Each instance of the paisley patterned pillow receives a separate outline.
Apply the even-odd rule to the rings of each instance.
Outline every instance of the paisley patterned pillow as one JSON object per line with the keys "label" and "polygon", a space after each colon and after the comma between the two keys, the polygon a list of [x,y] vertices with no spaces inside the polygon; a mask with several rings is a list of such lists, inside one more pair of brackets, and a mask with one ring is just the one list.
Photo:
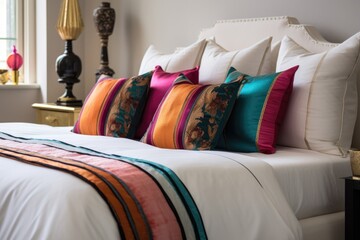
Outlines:
{"label": "paisley patterned pillow", "polygon": [[152,75],[153,72],[149,72],[142,75],[133,77],[128,79],[123,78],[119,79],[106,78],[102,77],[93,88],[87,97],[80,113],[79,118],[74,127],[73,132],[82,134],[95,135],[101,135],[119,137],[133,138],[146,101]]}
{"label": "paisley patterned pillow", "polygon": [[174,84],[162,101],[154,116],[153,120],[146,132],[141,141],[150,144],[163,148],[200,150],[211,149],[215,147],[227,121],[236,99],[237,94],[240,86],[240,80],[226,84],[212,85],[202,85],[194,84],[183,75],[181,75],[176,79]]}

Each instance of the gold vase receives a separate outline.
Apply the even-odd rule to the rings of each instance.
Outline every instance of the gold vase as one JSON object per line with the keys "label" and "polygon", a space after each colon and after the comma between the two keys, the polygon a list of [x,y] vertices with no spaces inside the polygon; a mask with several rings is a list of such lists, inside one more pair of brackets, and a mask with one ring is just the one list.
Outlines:
{"label": "gold vase", "polygon": [[360,151],[350,150],[350,159],[352,172],[353,176],[360,177]]}

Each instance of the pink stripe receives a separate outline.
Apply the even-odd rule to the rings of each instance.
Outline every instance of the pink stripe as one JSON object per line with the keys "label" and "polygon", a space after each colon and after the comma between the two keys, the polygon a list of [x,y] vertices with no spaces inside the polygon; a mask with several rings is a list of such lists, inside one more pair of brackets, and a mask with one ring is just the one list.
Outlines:
{"label": "pink stripe", "polygon": [[[153,135],[155,126],[156,125],[151,123],[156,122],[159,116],[159,112],[160,112],[159,110],[161,105],[163,104],[161,103],[154,116],[153,117],[152,121],[149,126],[145,136],[146,137],[145,142],[149,144],[154,145],[153,139]],[[162,102],[164,100],[163,98]]]}
{"label": "pink stripe", "polygon": [[98,120],[98,131],[99,135],[105,135],[106,130],[105,129],[106,124],[108,117],[109,111],[110,113],[110,108],[112,104],[116,97],[115,97],[118,93],[126,81],[127,79],[124,78],[124,79],[115,80],[117,81],[109,92],[104,101],[102,108],[100,110],[100,114],[98,115],[102,117],[99,119]]}
{"label": "pink stripe", "polygon": [[159,116],[161,107],[163,104],[163,103],[167,97],[170,93],[173,88],[171,87],[166,93],[162,99],[153,117],[152,121],[151,121],[147,131],[146,132],[145,139],[146,137],[145,142],[152,145],[155,145],[153,141],[153,135],[155,127],[155,124],[152,123],[156,123]]}
{"label": "pink stripe", "polygon": [[189,113],[192,111],[194,104],[203,91],[204,88],[208,87],[208,85],[202,85],[193,90],[188,96],[186,104],[184,104],[180,117],[180,119],[178,119],[178,121],[175,133],[176,133],[176,144],[178,149],[185,149],[183,140],[187,139],[183,137],[184,131],[183,131],[185,128],[188,121]]}
{"label": "pink stripe", "polygon": [[261,148],[261,152],[270,154],[275,152],[276,139],[279,126],[285,113],[287,104],[291,91],[289,91],[289,88],[293,84],[293,76],[297,70],[297,66],[286,71],[279,73],[279,74],[274,81],[272,86],[269,90],[269,94],[267,100],[264,104],[265,108],[261,121],[261,125],[259,129],[257,146],[260,151]]}

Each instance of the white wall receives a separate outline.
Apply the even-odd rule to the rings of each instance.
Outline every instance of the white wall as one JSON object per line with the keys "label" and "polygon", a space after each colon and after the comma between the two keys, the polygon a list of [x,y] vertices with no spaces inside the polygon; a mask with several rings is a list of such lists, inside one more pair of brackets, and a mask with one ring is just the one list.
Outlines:
{"label": "white wall", "polygon": [[31,107],[31,103],[40,101],[40,89],[32,88],[24,88],[18,87],[16,88],[12,87],[10,88],[6,87],[4,88],[0,88],[0,122],[20,121],[23,122],[35,122],[35,113]]}
{"label": "white wall", "polygon": [[[343,1],[335,0],[238,0],[117,0],[110,0],[111,5],[116,11],[117,16],[114,31],[109,40],[109,55],[110,65],[116,72],[115,77],[124,77],[137,74],[142,56],[149,45],[153,44],[160,50],[167,52],[173,51],[176,46],[185,46],[196,40],[201,29],[212,26],[219,19],[243,18],[287,15],[295,17],[301,22],[315,26],[330,41],[339,42],[344,40],[360,30],[360,0],[350,0]],[[31,103],[38,101],[54,102],[63,92],[64,86],[58,83],[55,68],[55,59],[64,51],[64,43],[60,38],[56,30],[56,22],[61,1],[55,1],[37,0],[39,13],[38,45],[37,58],[40,62],[37,69],[39,80],[42,86],[41,91],[29,90],[24,92],[14,91],[3,94],[4,90],[0,90],[0,121],[32,121],[36,118],[31,108]],[[73,45],[74,52],[82,59],[83,71],[80,77],[81,82],[74,85],[74,93],[77,98],[84,99],[95,82],[95,72],[99,65],[100,42],[95,30],[92,15],[94,9],[100,5],[101,1],[79,0],[85,25],[85,29],[78,40],[74,41]],[[20,111],[29,114],[20,116],[16,113]],[[17,102],[16,108],[12,103]],[[247,33],[243,33],[245,38]]]}

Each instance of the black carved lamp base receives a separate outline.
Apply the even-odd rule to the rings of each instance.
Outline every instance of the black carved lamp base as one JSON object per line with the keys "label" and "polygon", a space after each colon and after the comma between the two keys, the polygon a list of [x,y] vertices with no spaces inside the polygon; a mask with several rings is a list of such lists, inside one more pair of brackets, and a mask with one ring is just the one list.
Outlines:
{"label": "black carved lamp base", "polygon": [[56,67],[57,73],[59,77],[58,82],[66,84],[65,93],[57,99],[56,104],[64,106],[82,106],[82,100],[79,100],[73,95],[72,90],[74,84],[80,82],[78,78],[81,72],[82,68],[81,61],[79,57],[72,52],[72,40],[66,40],[65,47],[65,52],[57,58],[56,63]]}
{"label": "black carved lamp base", "polygon": [[83,103],[82,100],[76,100],[70,101],[66,100],[66,101],[57,100],[56,103],[57,105],[62,106],[77,107],[82,107]]}
{"label": "black carved lamp base", "polygon": [[64,106],[68,106],[81,107],[83,104],[82,100],[79,100],[74,97],[69,96],[69,92],[67,90],[62,96],[57,99],[56,104],[59,105]]}

